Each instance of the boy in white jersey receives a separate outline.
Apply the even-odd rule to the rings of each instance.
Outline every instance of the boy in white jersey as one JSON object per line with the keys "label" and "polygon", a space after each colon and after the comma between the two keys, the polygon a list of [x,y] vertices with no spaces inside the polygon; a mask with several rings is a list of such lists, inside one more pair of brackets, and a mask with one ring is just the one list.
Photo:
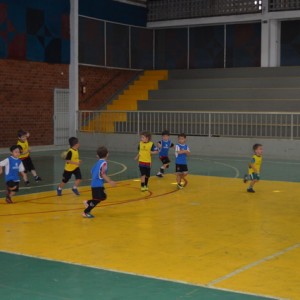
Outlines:
{"label": "boy in white jersey", "polygon": [[0,174],[2,174],[2,167],[5,167],[5,171],[6,191],[6,202],[9,203],[13,203],[12,199],[11,198],[19,189],[19,184],[20,180],[19,178],[19,174],[20,172],[25,182],[28,180],[26,175],[24,166],[22,162],[19,158],[20,154],[20,148],[18,145],[14,145],[10,147],[11,156],[1,161],[0,162]]}
{"label": "boy in white jersey", "polygon": [[253,188],[253,187],[260,179],[260,173],[262,161],[263,146],[260,144],[254,144],[253,147],[254,154],[252,157],[250,162],[248,166],[248,172],[249,173],[244,176],[244,183],[247,183],[247,181],[250,181],[250,184],[248,188],[247,187],[247,192],[251,193],[255,192]]}
{"label": "boy in white jersey", "polygon": [[[186,146],[186,134],[182,133],[178,135],[178,142],[175,147],[175,152],[176,162],[175,160],[176,166],[176,175],[177,187],[178,189],[182,189],[184,187],[188,184],[186,177],[188,173],[187,158],[188,155],[190,155],[190,150],[188,146],[187,144]],[[183,180],[183,185],[182,183]]]}
{"label": "boy in white jersey", "polygon": [[91,210],[95,208],[100,202],[106,200],[107,196],[105,192],[104,183],[106,181],[112,186],[116,186],[116,183],[110,179],[107,175],[107,171],[108,169],[107,165],[108,151],[106,147],[99,147],[97,150],[97,155],[99,159],[93,167],[91,171],[92,175],[91,187],[92,191],[92,199],[84,202],[86,208],[82,215],[85,218],[93,218],[94,216],[90,214]]}

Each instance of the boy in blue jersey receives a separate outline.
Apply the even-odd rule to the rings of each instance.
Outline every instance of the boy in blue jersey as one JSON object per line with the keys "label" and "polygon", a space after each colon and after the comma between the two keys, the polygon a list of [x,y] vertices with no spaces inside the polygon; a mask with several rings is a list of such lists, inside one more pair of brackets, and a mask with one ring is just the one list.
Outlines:
{"label": "boy in blue jersey", "polygon": [[170,134],[168,130],[164,130],[162,133],[162,140],[157,143],[157,147],[159,150],[159,157],[162,163],[162,167],[161,165],[160,170],[156,175],[158,177],[163,177],[164,171],[169,167],[170,161],[169,156],[168,158],[169,149],[173,147],[174,147],[174,145],[170,140],[169,135],[170,137]]}
{"label": "boy in blue jersey", "polygon": [[10,147],[11,156],[1,161],[0,162],[0,174],[2,174],[2,167],[5,167],[5,171],[6,191],[6,202],[9,203],[13,203],[12,199],[11,198],[19,189],[19,184],[20,180],[19,178],[19,174],[20,172],[25,182],[28,180],[26,175],[24,166],[22,162],[19,158],[20,154],[20,148],[18,145],[14,145]]}
{"label": "boy in blue jersey", "polygon": [[107,196],[105,192],[104,183],[106,181],[112,186],[116,186],[116,183],[110,179],[107,175],[107,171],[108,169],[107,165],[108,151],[106,147],[102,146],[97,149],[97,155],[99,159],[93,167],[91,171],[92,175],[91,189],[92,191],[92,199],[84,202],[86,208],[83,213],[82,216],[86,218],[93,218],[94,216],[90,214],[91,210],[95,208],[100,202],[106,200]]}
{"label": "boy in blue jersey", "polygon": [[[177,185],[178,189],[182,189],[184,187],[189,183],[186,179],[186,177],[188,173],[187,160],[187,156],[190,155],[190,150],[188,146],[187,144],[186,146],[186,134],[182,133],[178,135],[178,142],[175,147],[175,152],[176,162],[175,160],[176,166],[176,177]],[[182,186],[182,181],[184,182]]]}

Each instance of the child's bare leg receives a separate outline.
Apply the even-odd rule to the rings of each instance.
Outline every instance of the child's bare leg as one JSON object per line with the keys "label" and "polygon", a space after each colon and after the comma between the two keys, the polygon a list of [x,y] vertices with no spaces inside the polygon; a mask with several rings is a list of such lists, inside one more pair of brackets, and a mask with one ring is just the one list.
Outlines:
{"label": "child's bare leg", "polygon": [[62,189],[64,187],[65,183],[63,181],[58,185],[58,189]]}
{"label": "child's bare leg", "polygon": [[184,185],[184,187],[187,186],[188,182],[186,178],[187,174],[188,173],[184,173],[182,176],[182,180],[184,181],[183,187]]}
{"label": "child's bare leg", "polygon": [[31,170],[32,175],[35,177],[37,176],[37,172],[35,170]]}
{"label": "child's bare leg", "polygon": [[176,173],[176,178],[177,184],[181,184],[181,174],[180,173]]}
{"label": "child's bare leg", "polygon": [[77,188],[79,185],[81,181],[81,179],[76,179],[74,184],[74,188]]}

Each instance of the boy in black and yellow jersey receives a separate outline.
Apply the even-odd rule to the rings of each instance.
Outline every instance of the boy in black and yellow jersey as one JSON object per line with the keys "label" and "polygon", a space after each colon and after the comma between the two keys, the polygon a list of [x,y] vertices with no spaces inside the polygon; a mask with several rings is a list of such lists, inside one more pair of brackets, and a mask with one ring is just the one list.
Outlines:
{"label": "boy in black and yellow jersey", "polygon": [[147,132],[143,132],[139,135],[141,136],[141,140],[138,147],[139,152],[135,159],[139,161],[139,166],[141,177],[141,191],[148,191],[148,183],[151,171],[151,164],[152,160],[151,158],[151,154],[155,154],[159,153],[157,148],[151,140],[151,133]]}
{"label": "boy in black and yellow jersey", "polygon": [[244,183],[245,183],[249,180],[250,180],[250,184],[247,190],[247,192],[251,193],[255,192],[253,188],[253,187],[260,179],[260,173],[262,161],[263,146],[260,144],[254,144],[253,147],[254,155],[253,155],[248,167],[248,172],[249,173],[244,176]]}
{"label": "boy in black and yellow jersey", "polygon": [[72,190],[74,194],[79,195],[78,186],[80,183],[82,178],[81,171],[79,167],[81,163],[81,161],[79,158],[79,151],[78,153],[79,143],[78,138],[74,137],[70,137],[72,138],[69,138],[69,143],[70,147],[66,154],[65,161],[65,167],[64,169],[62,182],[60,184],[57,188],[57,195],[60,196],[62,195],[62,189],[67,182],[69,181],[73,174],[74,174],[75,178],[75,182],[73,187]]}
{"label": "boy in black and yellow jersey", "polygon": [[[21,160],[23,164],[25,169],[25,173],[31,172],[33,176],[35,181],[38,182],[42,180],[37,174],[35,167],[30,156],[30,149],[28,141],[29,136],[30,136],[29,132],[25,131],[21,129],[21,130],[18,131],[18,140],[17,144],[21,149],[21,153],[19,157]],[[25,180],[25,185],[29,185],[29,183],[28,178],[26,182]]]}

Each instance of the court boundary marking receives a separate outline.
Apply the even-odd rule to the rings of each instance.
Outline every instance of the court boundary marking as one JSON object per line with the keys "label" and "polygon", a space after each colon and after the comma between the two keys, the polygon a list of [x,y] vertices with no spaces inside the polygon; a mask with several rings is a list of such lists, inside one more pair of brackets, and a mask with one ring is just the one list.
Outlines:
{"label": "court boundary marking", "polygon": [[132,272],[123,271],[107,268],[94,266],[78,263],[73,262],[69,262],[64,260],[53,259],[41,256],[36,256],[28,254],[21,253],[10,251],[0,250],[0,253],[4,253],[9,254],[22,256],[40,260],[45,260],[47,261],[59,263],[71,265],[88,268],[104,271],[134,276],[140,277],[162,281],[181,284],[186,285],[221,291],[228,292],[236,294],[247,295],[257,297],[261,297],[273,300],[290,300],[286,298],[282,298],[274,296],[258,294],[236,290],[232,290],[224,288],[210,286],[203,284],[191,283],[186,281],[180,280],[174,280],[166,278],[144,274],[140,274]]}
{"label": "court boundary marking", "polygon": [[[116,161],[108,160],[108,161],[122,166],[122,168],[121,170],[111,174],[108,174],[108,176],[112,177],[123,173],[128,169],[126,165],[122,163]],[[56,186],[60,184],[60,182],[56,183],[54,183],[42,185],[38,185],[25,187],[21,187],[18,189],[23,190],[27,190],[39,188],[45,187]],[[91,179],[85,179],[81,182],[91,181]],[[76,182],[73,180],[71,180],[67,183],[72,183]],[[35,193],[31,193],[29,194],[34,194],[39,193],[41,192],[37,192]],[[5,192],[5,190],[0,190],[0,192]],[[91,159],[90,157],[89,159]]]}
{"label": "court boundary marking", "polygon": [[287,253],[291,251],[300,247],[300,243],[298,243],[291,246],[281,250],[263,258],[244,266],[232,272],[225,275],[214,280],[213,280],[207,284],[208,286],[212,286],[230,278],[234,277],[234,276],[250,269],[264,263]]}

